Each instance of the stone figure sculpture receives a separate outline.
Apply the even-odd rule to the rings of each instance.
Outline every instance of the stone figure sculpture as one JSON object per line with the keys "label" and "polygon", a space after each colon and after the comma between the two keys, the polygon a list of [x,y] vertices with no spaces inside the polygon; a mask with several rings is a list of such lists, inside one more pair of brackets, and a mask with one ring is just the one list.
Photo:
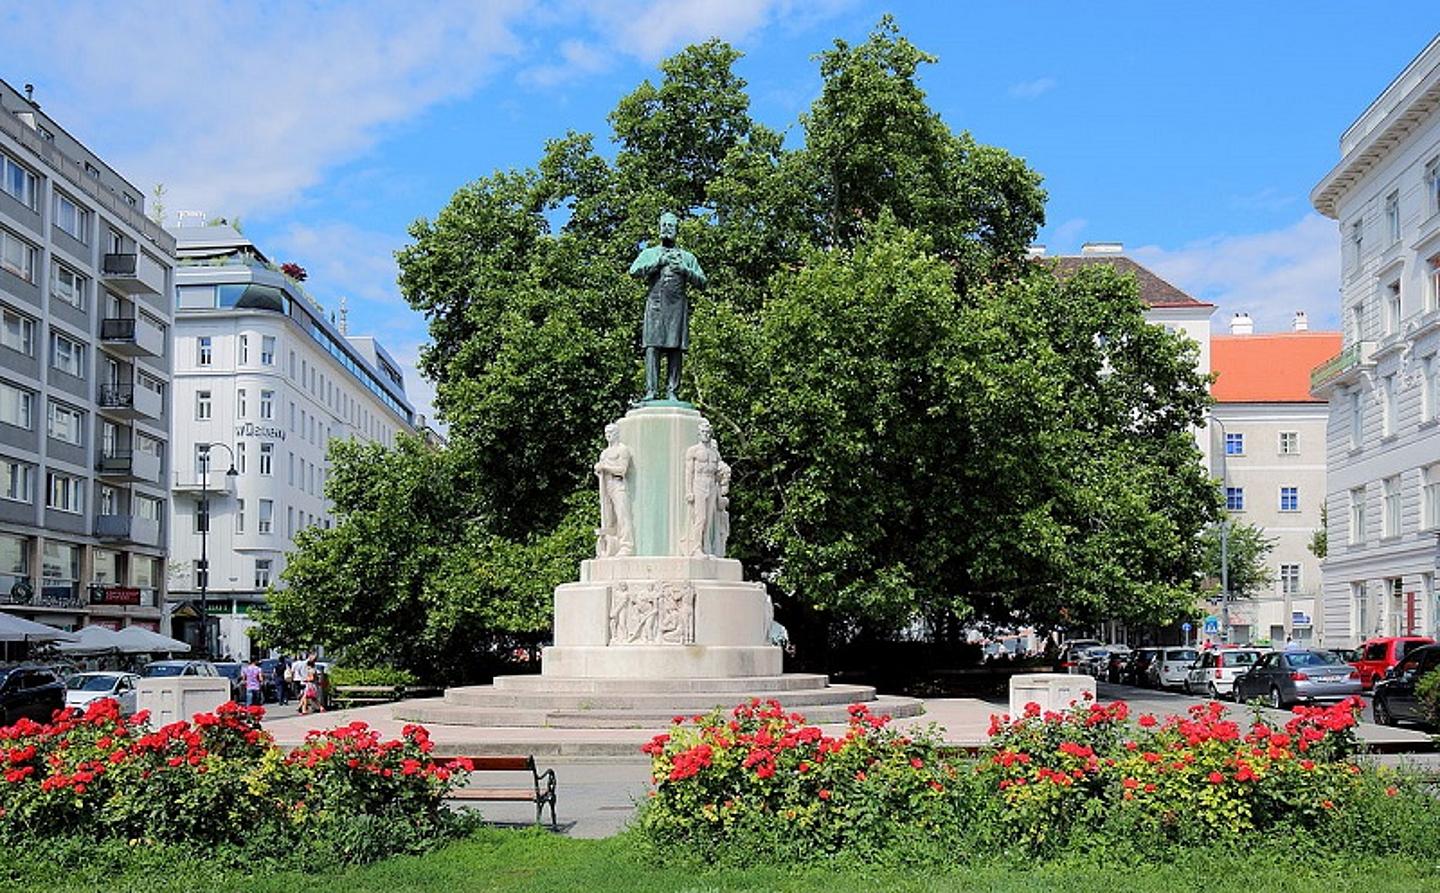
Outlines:
{"label": "stone figure sculpture", "polygon": [[610,644],[693,644],[695,639],[694,628],[696,591],[693,584],[685,581],[653,581],[637,585],[625,582],[615,584],[610,593]]}
{"label": "stone figure sculpture", "polygon": [[699,424],[699,442],[688,448],[685,454],[685,496],[688,510],[686,531],[681,540],[682,555],[704,556],[711,544],[708,537],[715,514],[718,491],[717,480],[721,458],[713,440],[712,430],[708,421],[702,420]]}
{"label": "stone figure sculpture", "polygon": [[648,289],[645,306],[642,344],[645,354],[646,388],[643,400],[654,400],[658,391],[661,355],[667,360],[666,397],[676,400],[684,352],[688,347],[688,324],[690,309],[687,291],[689,286],[705,288],[706,277],[694,255],[677,246],[678,219],[668,211],[661,216],[659,224],[660,246],[648,246],[636,257],[629,269],[629,275],[646,282]]}
{"label": "stone figure sculpture", "polygon": [[725,557],[730,529],[729,504],[729,493],[731,478],[731,467],[721,459],[717,465],[715,511],[711,522],[709,554],[719,557]]}
{"label": "stone figure sculpture", "polygon": [[598,479],[601,510],[601,526],[597,533],[596,558],[632,556],[635,548],[632,516],[627,484],[627,478],[632,462],[631,452],[627,446],[619,441],[619,426],[611,422],[605,429],[607,445],[594,466],[594,471]]}
{"label": "stone figure sculpture", "polygon": [[672,582],[661,583],[659,600],[660,608],[659,642],[663,644],[673,644],[680,645],[694,643],[694,617],[696,592],[693,584],[686,582]]}

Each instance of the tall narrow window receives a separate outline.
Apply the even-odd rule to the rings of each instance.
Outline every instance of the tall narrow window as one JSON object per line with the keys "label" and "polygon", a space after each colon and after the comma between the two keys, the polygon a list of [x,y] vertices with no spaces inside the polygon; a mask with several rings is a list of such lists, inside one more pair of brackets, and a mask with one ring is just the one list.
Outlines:
{"label": "tall narrow window", "polygon": [[244,533],[245,529],[245,499],[236,499],[235,533]]}
{"label": "tall narrow window", "polygon": [[266,476],[272,475],[273,471],[273,443],[266,442],[260,445],[259,454],[259,474]]}
{"label": "tall narrow window", "polygon": [[1422,470],[1422,506],[1424,521],[1424,526],[1428,529],[1440,529],[1440,464],[1433,464]]}
{"label": "tall narrow window", "polygon": [[241,364],[248,364],[248,348],[249,346],[248,335],[242,334],[238,336],[238,362]]}
{"label": "tall narrow window", "polygon": [[1363,255],[1364,247],[1364,227],[1363,220],[1358,220],[1351,224],[1350,231],[1351,259],[1353,267],[1358,269]]}
{"label": "tall narrow window", "polygon": [[1279,453],[1282,455],[1294,455],[1298,454],[1298,432],[1280,432],[1279,437]]}
{"label": "tall narrow window", "polygon": [[268,534],[272,532],[273,516],[273,500],[267,499],[259,499],[258,532],[262,534]]}
{"label": "tall narrow window", "polygon": [[236,392],[236,414],[237,418],[242,419],[246,418],[248,413],[247,402],[247,392],[245,388],[238,388]]}
{"label": "tall narrow window", "polygon": [[255,564],[255,588],[260,589],[265,589],[269,587],[271,580],[272,559],[256,559]]}
{"label": "tall narrow window", "polygon": [[1402,317],[1402,300],[1400,283],[1398,280],[1387,284],[1385,298],[1385,331],[1387,335],[1393,335],[1399,331]]}
{"label": "tall narrow window", "polygon": [[260,390],[259,414],[260,418],[268,420],[273,419],[274,392],[271,390]]}
{"label": "tall narrow window", "polygon": [[1298,512],[1300,509],[1299,504],[1298,487],[1282,487],[1280,490],[1280,501],[1279,510],[1282,512]]}
{"label": "tall narrow window", "polygon": [[267,366],[274,366],[274,360],[276,341],[275,336],[262,336],[261,356],[260,359],[261,364]]}
{"label": "tall narrow window", "polygon": [[236,461],[236,469],[238,473],[243,474],[247,473],[247,458],[246,443],[240,442],[235,445]]}
{"label": "tall narrow window", "polygon": [[1350,517],[1349,543],[1353,545],[1363,544],[1367,535],[1366,502],[1365,488],[1359,487],[1351,490],[1349,495]]}
{"label": "tall narrow window", "polygon": [[1383,505],[1384,511],[1382,529],[1382,536],[1387,538],[1398,537],[1401,532],[1401,489],[1399,476],[1393,476],[1383,480]]}
{"label": "tall narrow window", "polygon": [[211,392],[207,390],[196,391],[196,401],[195,418],[198,420],[209,420],[212,416],[212,409]]}
{"label": "tall narrow window", "polygon": [[1440,254],[1428,258],[1426,270],[1427,285],[1426,292],[1426,311],[1433,311],[1440,307]]}
{"label": "tall narrow window", "polygon": [[1359,390],[1352,390],[1349,395],[1350,449],[1359,449],[1363,442],[1363,407],[1362,396]]}
{"label": "tall narrow window", "polygon": [[1382,436],[1390,436],[1394,434],[1397,426],[1397,395],[1395,383],[1395,377],[1393,374],[1382,378]]}
{"label": "tall narrow window", "polygon": [[197,365],[204,366],[208,366],[212,364],[213,356],[213,349],[212,338],[208,336],[201,336],[197,338]]}
{"label": "tall narrow window", "polygon": [[1427,212],[1432,215],[1440,212],[1440,156],[1433,158],[1426,164],[1424,180],[1425,180]]}
{"label": "tall narrow window", "polygon": [[1300,593],[1301,583],[1300,578],[1301,566],[1297,564],[1281,564],[1280,569],[1281,590],[1283,594],[1294,595]]}
{"label": "tall narrow window", "polygon": [[1422,417],[1424,421],[1434,421],[1440,418],[1440,353],[1427,358],[1424,364],[1422,378]]}
{"label": "tall narrow window", "polygon": [[1245,451],[1244,446],[1244,433],[1227,433],[1225,435],[1225,451],[1227,456],[1236,456],[1243,455]]}
{"label": "tall narrow window", "polygon": [[1398,190],[1387,195],[1384,206],[1384,214],[1386,227],[1387,245],[1393,245],[1399,242],[1401,237],[1401,224],[1399,202],[1399,194]]}
{"label": "tall narrow window", "polygon": [[1235,512],[1245,511],[1244,487],[1225,487],[1226,499],[1226,507],[1228,511]]}

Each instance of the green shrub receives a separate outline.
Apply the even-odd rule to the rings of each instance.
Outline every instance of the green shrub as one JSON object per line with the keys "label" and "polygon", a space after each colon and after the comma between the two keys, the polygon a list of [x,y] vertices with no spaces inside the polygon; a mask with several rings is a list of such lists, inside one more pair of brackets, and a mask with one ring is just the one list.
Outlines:
{"label": "green shrub", "polygon": [[409,671],[387,667],[352,668],[334,667],[328,672],[329,680],[332,686],[411,686],[417,683],[417,677]]}
{"label": "green shrub", "polygon": [[1440,668],[1425,674],[1416,683],[1416,695],[1422,710],[1432,723],[1440,724]]}

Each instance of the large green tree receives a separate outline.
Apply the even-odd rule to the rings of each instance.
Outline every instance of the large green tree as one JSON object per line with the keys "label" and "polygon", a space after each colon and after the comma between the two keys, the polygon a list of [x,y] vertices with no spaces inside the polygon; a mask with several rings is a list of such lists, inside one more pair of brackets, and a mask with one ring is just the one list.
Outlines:
{"label": "large green tree", "polygon": [[[590,470],[603,428],[639,393],[642,291],[624,272],[664,209],[682,216],[681,239],[704,263],[711,286],[696,297],[684,389],[714,422],[734,472],[732,553],[769,584],[792,633],[815,642],[834,626],[892,628],[925,616],[944,629],[967,615],[1077,623],[1103,616],[1171,620],[1191,604],[1200,567],[1197,535],[1217,509],[1192,438],[1207,399],[1191,346],[1145,322],[1134,282],[1101,268],[1063,278],[1024,252],[1044,218],[1040,177],[1020,159],[951,129],[925,101],[921,73],[933,61],[886,19],[859,45],[838,41],[818,58],[823,89],[791,140],[751,118],[737,50],[717,40],[689,48],[662,63],[659,81],[643,83],[611,112],[611,142],[602,151],[590,134],[569,133],[547,144],[533,169],[501,171],[462,187],[437,215],[411,226],[412,244],[398,253],[401,291],[429,319],[432,341],[421,358],[453,440],[444,467],[458,504],[445,504],[435,534],[409,533],[440,549],[424,570],[385,583],[426,620],[424,642],[469,623],[530,628],[548,604],[548,587],[586,553],[595,516]],[[343,514],[339,527],[304,541],[319,571],[329,541],[365,534]],[[486,603],[535,609],[491,611]]]}

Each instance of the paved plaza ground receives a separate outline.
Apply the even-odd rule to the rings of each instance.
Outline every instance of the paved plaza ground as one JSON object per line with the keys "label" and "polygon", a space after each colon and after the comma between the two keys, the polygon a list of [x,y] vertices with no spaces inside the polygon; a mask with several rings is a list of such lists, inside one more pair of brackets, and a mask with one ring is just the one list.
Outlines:
{"label": "paved plaza ground", "polygon": [[[514,753],[534,753],[541,768],[556,769],[561,832],[578,837],[604,837],[619,831],[633,814],[635,804],[645,797],[649,784],[648,760],[638,748],[660,730],[487,728],[430,724],[428,728],[438,753],[449,755]],[[1008,711],[1007,702],[974,698],[927,699],[924,716],[896,721],[902,727],[941,726],[945,742],[961,748],[984,745],[991,715]],[[382,705],[298,716],[292,703],[288,708],[268,709],[265,725],[282,747],[298,745],[309,730],[362,720],[389,737],[398,736],[406,722],[393,718],[394,705]],[[1431,753],[1432,737],[1414,728],[1388,728],[1371,723],[1367,698],[1366,716],[1358,731],[1371,745],[1414,752],[1375,757],[1389,764],[1409,763],[1430,771],[1440,771],[1440,754]],[[1199,697],[1101,683],[1099,698],[1127,700],[1135,713],[1175,714],[1205,700]],[[529,804],[485,803],[482,807],[486,819],[498,824],[529,824],[535,817]],[[475,787],[514,786],[518,778],[513,774],[491,777],[479,772],[470,781]],[[1247,719],[1253,707],[1226,704],[1229,712],[1237,719]],[[1264,711],[1283,722],[1284,712]],[[829,732],[843,731],[843,727],[823,726]]]}

